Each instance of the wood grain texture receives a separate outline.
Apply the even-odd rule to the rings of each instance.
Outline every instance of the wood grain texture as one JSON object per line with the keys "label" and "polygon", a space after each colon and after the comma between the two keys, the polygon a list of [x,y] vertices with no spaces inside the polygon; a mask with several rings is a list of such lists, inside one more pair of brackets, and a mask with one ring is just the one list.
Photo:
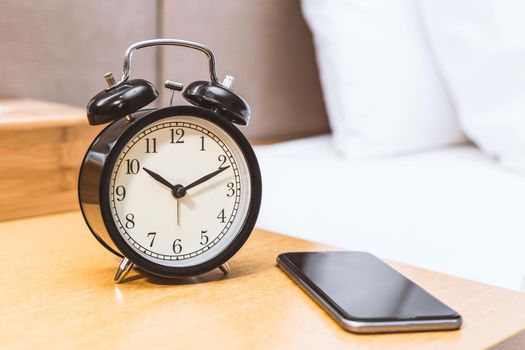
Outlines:
{"label": "wood grain texture", "polygon": [[344,331],[274,264],[276,255],[285,251],[328,250],[333,248],[315,243],[257,230],[231,262],[232,273],[224,279],[218,270],[197,278],[178,280],[166,280],[141,274],[136,270],[132,271],[124,284],[114,286],[112,279],[118,260],[98,244],[88,231],[78,211],[0,223],[0,236],[3,246],[0,262],[4,268],[0,276],[0,348],[5,349],[89,349],[180,348],[269,349],[338,349],[477,349],[489,347],[499,343],[498,348],[512,348],[514,344],[523,344],[525,321],[525,298],[523,294],[396,263],[392,265],[461,313],[464,318],[464,325],[461,331],[379,335],[355,335]]}
{"label": "wood grain texture", "polygon": [[0,129],[4,131],[7,130],[36,129],[46,127],[79,126],[87,126],[85,110],[81,108],[55,103],[29,99],[0,99]]}
{"label": "wood grain texture", "polygon": [[85,152],[92,141],[101,128],[88,126],[84,109],[58,104],[25,99],[0,100],[0,180],[0,220],[31,216],[69,210],[78,209],[78,202],[76,193],[78,172]]}

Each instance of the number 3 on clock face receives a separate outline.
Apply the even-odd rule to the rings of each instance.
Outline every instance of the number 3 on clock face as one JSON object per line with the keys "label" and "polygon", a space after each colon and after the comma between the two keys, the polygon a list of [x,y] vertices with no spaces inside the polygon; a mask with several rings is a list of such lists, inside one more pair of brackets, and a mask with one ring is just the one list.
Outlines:
{"label": "number 3 on clock face", "polygon": [[191,116],[172,116],[149,124],[133,136],[121,150],[113,167],[109,184],[109,201],[112,219],[119,233],[129,247],[142,257],[157,264],[174,267],[182,267],[200,264],[215,257],[228,247],[240,232],[248,213],[252,192],[249,164],[239,146],[227,132],[208,120]]}

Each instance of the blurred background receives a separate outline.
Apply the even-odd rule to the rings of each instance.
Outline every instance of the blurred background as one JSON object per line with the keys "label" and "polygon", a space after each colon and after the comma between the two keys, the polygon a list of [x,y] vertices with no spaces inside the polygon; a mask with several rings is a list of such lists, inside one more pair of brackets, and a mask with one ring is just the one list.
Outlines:
{"label": "blurred background", "polygon": [[[328,123],[324,110],[311,35],[302,16],[299,0],[269,1],[248,0],[241,3],[233,0],[217,1],[206,0],[197,2],[152,0],[109,1],[97,0],[88,2],[55,0],[43,2],[28,0],[4,0],[0,14],[0,77],[0,98],[29,97],[84,107],[92,96],[105,87],[104,74],[111,71],[120,78],[125,51],[133,42],[160,37],[185,39],[204,43],[216,53],[219,78],[229,73],[236,78],[235,89],[249,101],[254,113],[253,121],[244,131],[248,136],[262,138],[286,136],[303,136],[328,131]],[[169,79],[186,83],[209,78],[206,58],[199,53],[184,49],[168,47],[142,50],[134,55],[132,75],[153,81],[163,95],[160,104],[166,106],[170,95],[162,88],[164,80]]]}

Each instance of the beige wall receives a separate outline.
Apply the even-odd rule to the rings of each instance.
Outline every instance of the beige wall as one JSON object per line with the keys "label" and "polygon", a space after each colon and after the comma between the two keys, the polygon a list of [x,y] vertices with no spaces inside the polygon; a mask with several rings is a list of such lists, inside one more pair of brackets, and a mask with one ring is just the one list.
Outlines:
{"label": "beige wall", "polygon": [[[126,0],[126,8],[120,5],[125,2],[97,0],[84,1],[80,0],[2,0],[0,14],[0,97],[30,97],[78,105],[85,106],[89,98],[105,86],[103,76],[105,72],[113,70],[120,76],[123,55],[130,42],[146,39],[156,36],[156,6],[154,1]],[[151,79],[155,79],[155,66],[146,63],[153,62],[154,52],[148,56],[137,57],[137,73]]]}
{"label": "beige wall", "polygon": [[[327,124],[315,61],[311,36],[301,15],[298,0],[209,0],[193,1],[176,0],[165,2],[163,30],[166,37],[180,37],[207,43],[217,54],[218,75],[232,74],[237,79],[234,88],[249,101],[253,113],[251,123],[246,131],[249,136],[305,135],[327,130]],[[199,78],[206,78],[206,65],[204,59],[197,55],[177,52],[169,48],[164,50],[163,73],[171,79],[180,79],[186,83]]]}
{"label": "beige wall", "polygon": [[[216,52],[219,77],[232,73],[236,78],[235,89],[248,100],[253,112],[252,124],[242,130],[250,137],[266,137],[290,135],[298,136],[322,132],[328,129],[315,62],[311,36],[300,13],[299,0],[223,0],[219,1],[143,0],[109,1],[52,0],[42,1],[20,0],[3,0],[0,16],[0,97],[30,97],[84,106],[89,98],[105,86],[102,75],[111,70],[120,78],[122,60],[126,48],[133,42],[158,37],[171,37],[199,41],[211,47]],[[167,48],[160,50],[149,49],[139,51],[133,58],[133,75],[155,81],[163,96],[159,102],[166,104],[169,98],[161,83],[164,79],[180,81],[186,84],[196,79],[208,79],[205,57],[185,49]]]}

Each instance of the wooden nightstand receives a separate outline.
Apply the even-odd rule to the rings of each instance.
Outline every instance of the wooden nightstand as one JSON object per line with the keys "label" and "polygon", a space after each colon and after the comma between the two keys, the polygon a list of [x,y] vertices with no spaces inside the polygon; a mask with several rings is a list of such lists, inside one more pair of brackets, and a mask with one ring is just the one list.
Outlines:
{"label": "wooden nightstand", "polygon": [[274,264],[276,255],[284,251],[327,250],[335,249],[324,245],[258,230],[254,232],[247,244],[231,262],[232,272],[224,279],[218,270],[201,277],[184,280],[166,280],[144,275],[132,270],[125,284],[114,285],[113,276],[119,260],[101,247],[90,234],[79,212],[66,213],[0,223],[0,239],[3,248],[0,260],[3,270],[0,276],[1,295],[0,302],[0,347],[7,349],[33,348],[48,349],[171,348],[280,349],[284,348],[347,349],[373,348],[382,349],[477,349],[491,347],[498,349],[525,348],[525,294],[502,289],[393,262],[394,267],[461,313],[465,319],[461,331],[375,335],[356,335],[344,331]]}
{"label": "wooden nightstand", "polygon": [[0,100],[0,177],[0,220],[4,220],[78,209],[77,188],[78,171],[86,149],[101,129],[101,127],[89,127],[84,109],[60,104],[28,99],[12,99],[10,100]]}

